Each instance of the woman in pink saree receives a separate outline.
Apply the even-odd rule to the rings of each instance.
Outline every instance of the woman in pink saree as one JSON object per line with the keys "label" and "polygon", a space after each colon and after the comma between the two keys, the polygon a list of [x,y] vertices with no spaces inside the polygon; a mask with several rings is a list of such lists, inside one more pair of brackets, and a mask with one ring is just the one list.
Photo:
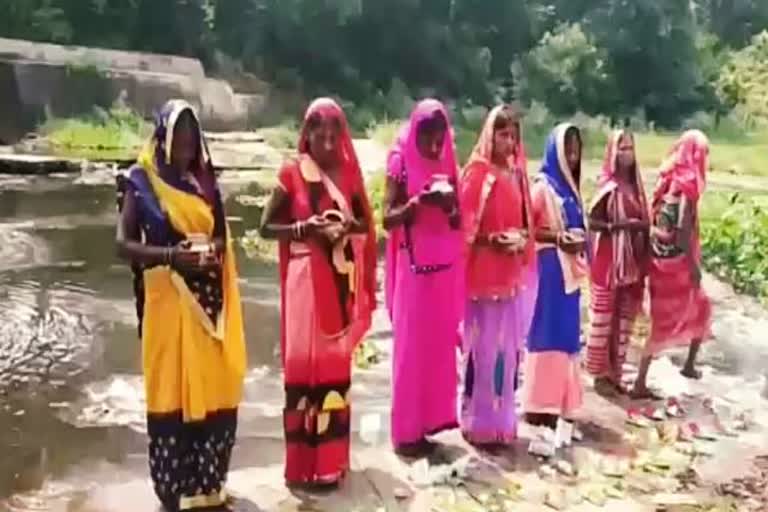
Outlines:
{"label": "woman in pink saree", "polygon": [[457,194],[457,172],[453,135],[446,110],[440,102],[429,99],[418,103],[389,155],[386,206],[384,226],[388,231],[386,282],[387,304],[394,331],[392,437],[396,451],[403,456],[421,455],[435,448],[426,437],[457,426],[457,379],[456,352],[459,341],[458,331],[464,301],[461,222]]}
{"label": "woman in pink saree", "polygon": [[468,252],[467,269],[467,297],[464,324],[463,350],[464,368],[464,392],[462,398],[462,430],[465,438],[473,444],[492,449],[512,442],[517,437],[517,420],[515,399],[519,361],[532,320],[538,286],[531,199],[519,117],[510,107],[501,105],[491,111],[463,174],[460,198]]}
{"label": "woman in pink saree", "polygon": [[699,202],[706,188],[706,173],[708,166],[709,143],[705,134],[698,130],[689,130],[683,134],[673,147],[667,160],[662,164],[652,203],[652,258],[649,277],[651,302],[651,332],[632,395],[637,398],[658,398],[647,386],[646,379],[652,357],[663,351],[676,346],[689,346],[689,354],[680,374],[691,379],[700,379],[702,374],[694,366],[701,343],[709,336],[711,325],[711,304],[701,285],[701,248],[699,236]]}

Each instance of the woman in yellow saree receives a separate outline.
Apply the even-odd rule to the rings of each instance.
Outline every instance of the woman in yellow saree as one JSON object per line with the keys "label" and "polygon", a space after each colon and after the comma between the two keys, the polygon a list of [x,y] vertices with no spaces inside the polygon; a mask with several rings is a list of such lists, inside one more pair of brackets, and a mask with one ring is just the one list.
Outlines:
{"label": "woman in yellow saree", "polygon": [[221,197],[197,116],[189,104],[175,99],[164,106],[157,118],[154,136],[143,151],[128,178],[121,181],[121,215],[118,223],[117,242],[120,255],[132,263],[142,345],[148,421],[150,470],[156,494],[168,512],[222,507],[227,499],[224,487],[236,431],[238,406],[241,399],[246,360],[241,308],[234,255],[226,225]]}

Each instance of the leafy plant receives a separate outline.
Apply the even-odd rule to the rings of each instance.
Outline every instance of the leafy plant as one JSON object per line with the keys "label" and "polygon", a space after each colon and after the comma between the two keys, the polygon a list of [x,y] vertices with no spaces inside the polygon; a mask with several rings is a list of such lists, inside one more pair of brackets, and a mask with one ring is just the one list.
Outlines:
{"label": "leafy plant", "polygon": [[739,194],[733,194],[730,199],[730,204],[721,217],[704,222],[702,228],[703,252],[703,263],[707,269],[728,280],[739,291],[763,297],[768,297],[768,258],[764,257],[768,249],[768,213],[765,202],[758,199],[742,199]]}

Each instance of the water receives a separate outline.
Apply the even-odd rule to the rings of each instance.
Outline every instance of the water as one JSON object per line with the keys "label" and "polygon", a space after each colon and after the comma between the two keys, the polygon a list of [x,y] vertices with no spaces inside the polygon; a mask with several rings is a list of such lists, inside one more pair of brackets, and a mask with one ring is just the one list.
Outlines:
{"label": "water", "polygon": [[[0,376],[0,503],[11,494],[42,488],[44,482],[74,473],[85,461],[100,461],[143,473],[145,468],[140,369],[140,352],[129,268],[115,257],[114,237],[116,216],[112,178],[108,176],[84,184],[72,178],[0,179]],[[238,250],[250,364],[254,368],[275,366],[278,335],[278,288],[273,265],[248,259]],[[235,216],[231,225],[236,236],[256,224],[255,212],[239,206],[228,196],[228,214]],[[233,184],[226,189],[232,193],[241,187]]]}

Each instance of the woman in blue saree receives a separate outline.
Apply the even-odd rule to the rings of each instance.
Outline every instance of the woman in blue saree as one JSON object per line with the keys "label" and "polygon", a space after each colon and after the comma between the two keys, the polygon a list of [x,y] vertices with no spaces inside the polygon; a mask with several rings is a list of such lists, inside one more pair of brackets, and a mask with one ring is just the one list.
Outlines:
{"label": "woman in blue saree", "polygon": [[542,168],[532,186],[532,206],[537,246],[539,288],[533,323],[529,334],[524,369],[523,406],[529,422],[540,428],[531,444],[531,452],[541,455],[552,455],[556,446],[570,444],[573,414],[582,404],[582,389],[580,377],[580,287],[587,274],[585,250],[585,228],[580,190],[581,166],[581,138],[579,130],[571,124],[561,124],[554,129],[547,142]]}

